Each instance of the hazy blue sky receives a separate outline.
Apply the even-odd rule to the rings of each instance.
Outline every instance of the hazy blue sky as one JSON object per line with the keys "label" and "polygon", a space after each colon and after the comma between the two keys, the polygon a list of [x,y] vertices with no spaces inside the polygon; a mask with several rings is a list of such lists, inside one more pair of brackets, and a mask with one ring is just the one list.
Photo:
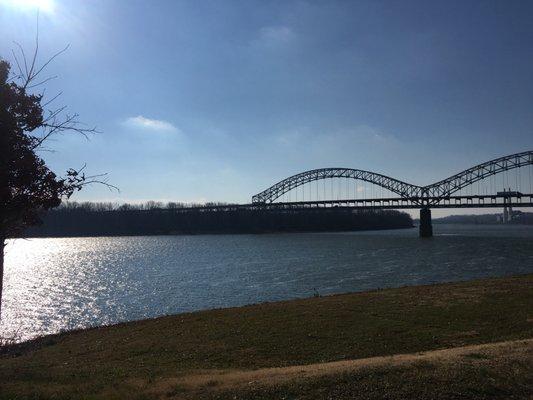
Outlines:
{"label": "hazy blue sky", "polygon": [[[111,1],[39,0],[45,3],[40,18],[41,60],[70,43],[70,50],[53,62],[48,71],[60,77],[47,86],[49,95],[64,91],[60,102],[81,115],[81,119],[103,131],[88,142],[78,136],[63,136],[51,145],[57,152],[42,154],[57,172],[87,163],[90,172],[109,172],[111,181],[122,189],[119,195],[95,186],[75,196],[79,200],[113,200],[250,201],[250,196],[285,177],[312,168],[339,166],[373,170],[417,184],[427,184],[487,159],[533,148],[533,1],[315,1]],[[0,0],[0,55],[10,60],[14,40],[31,50],[35,34],[36,13],[33,7],[23,7],[14,0]]]}

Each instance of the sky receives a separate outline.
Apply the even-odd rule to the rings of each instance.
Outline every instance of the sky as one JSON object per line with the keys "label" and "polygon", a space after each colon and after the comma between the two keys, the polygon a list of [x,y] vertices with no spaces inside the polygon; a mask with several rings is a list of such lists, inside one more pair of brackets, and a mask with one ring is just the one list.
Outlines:
{"label": "sky", "polygon": [[69,49],[47,67],[48,75],[59,76],[45,85],[47,97],[63,92],[54,105],[68,105],[68,111],[80,114],[80,120],[100,131],[88,140],[72,133],[56,137],[42,156],[57,173],[86,164],[90,173],[108,173],[110,182],[120,188],[119,193],[95,185],[75,195],[74,200],[135,202],[147,200],[197,202],[210,201],[249,202],[252,196],[285,177],[310,169],[326,167],[350,167],[378,172],[415,184],[426,185],[481,162],[504,155],[533,149],[533,2],[523,1],[234,1],[0,0],[0,56],[10,61],[17,42],[30,54],[35,43],[38,4],[40,62],[69,44]]}

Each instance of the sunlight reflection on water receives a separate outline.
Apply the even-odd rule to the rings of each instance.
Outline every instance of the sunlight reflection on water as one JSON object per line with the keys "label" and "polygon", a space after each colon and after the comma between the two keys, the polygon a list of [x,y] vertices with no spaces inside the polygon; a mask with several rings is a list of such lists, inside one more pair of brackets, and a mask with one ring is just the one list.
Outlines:
{"label": "sunlight reflection on water", "polygon": [[533,272],[533,227],[515,226],[443,226],[435,226],[436,238],[421,241],[414,230],[347,233],[130,237],[119,237],[13,240],[7,245],[5,286],[0,335],[8,336],[18,331],[21,340],[48,333],[194,310],[312,296],[315,292],[327,294],[406,285],[421,284]]}

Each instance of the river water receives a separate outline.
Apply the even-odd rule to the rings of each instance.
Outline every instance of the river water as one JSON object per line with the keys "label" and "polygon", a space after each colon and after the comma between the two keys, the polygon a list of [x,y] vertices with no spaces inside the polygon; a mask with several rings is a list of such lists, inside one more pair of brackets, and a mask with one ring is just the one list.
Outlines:
{"label": "river water", "polygon": [[436,236],[430,239],[418,239],[416,229],[349,233],[307,233],[285,234],[124,237],[23,239],[9,241],[6,251],[6,265],[0,337],[16,335],[19,340],[60,331],[152,317],[194,310],[234,306],[263,302],[380,288],[463,280],[528,273],[533,273],[533,226],[473,225],[434,225]]}

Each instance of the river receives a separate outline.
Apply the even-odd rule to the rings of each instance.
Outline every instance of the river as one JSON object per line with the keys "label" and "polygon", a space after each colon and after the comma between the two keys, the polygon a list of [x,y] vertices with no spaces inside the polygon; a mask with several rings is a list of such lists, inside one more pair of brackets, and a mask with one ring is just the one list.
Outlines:
{"label": "river", "polygon": [[146,318],[195,310],[234,306],[270,301],[408,285],[426,284],[529,273],[533,273],[533,226],[493,225],[434,225],[435,238],[419,240],[416,229],[372,232],[173,236],[21,239],[9,241],[6,251],[4,291],[0,336],[15,336],[20,340],[61,331]]}

